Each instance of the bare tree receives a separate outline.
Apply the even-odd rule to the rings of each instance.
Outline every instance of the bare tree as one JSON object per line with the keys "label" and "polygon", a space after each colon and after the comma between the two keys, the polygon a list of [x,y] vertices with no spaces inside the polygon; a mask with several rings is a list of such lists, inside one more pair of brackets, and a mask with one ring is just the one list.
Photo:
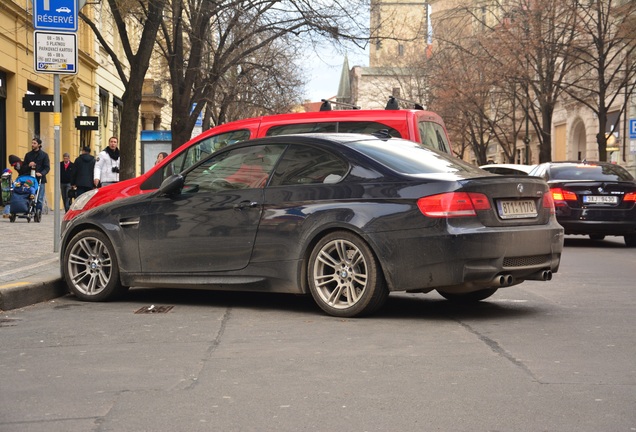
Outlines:
{"label": "bare tree", "polygon": [[284,40],[288,44],[308,43],[299,37],[319,37],[335,40],[363,41],[366,28],[360,21],[360,8],[364,6],[364,1],[341,3],[337,1],[280,0],[236,1],[213,2],[209,0],[173,0],[170,19],[164,24],[160,46],[169,63],[170,78],[173,89],[172,104],[173,115],[172,119],[173,149],[190,138],[196,119],[209,102],[218,109],[210,111],[209,117],[216,117],[215,122],[223,121],[226,116],[228,98],[235,90],[222,87],[232,82],[242,86],[248,70],[254,71],[249,65],[251,59],[258,58],[259,51],[271,49],[273,42]]}
{"label": "bare tree", "polygon": [[578,36],[575,46],[577,68],[565,90],[570,97],[592,110],[598,119],[598,130],[596,136],[600,161],[607,161],[608,124],[608,112],[618,102],[622,102],[617,120],[626,115],[626,102],[634,91],[636,72],[636,64],[634,60],[636,24],[636,2],[630,1],[604,0],[600,1],[580,2],[576,10],[580,17],[577,28]]}
{"label": "bare tree", "polygon": [[[138,132],[139,113],[143,84],[153,51],[157,34],[162,18],[162,14],[167,0],[107,0],[108,4],[125,57],[122,59],[117,55],[115,47],[111,46],[104,36],[95,22],[80,12],[79,16],[93,31],[102,46],[109,55],[126,90],[122,96],[122,110],[119,141],[119,146],[121,154],[120,173],[120,179],[126,179],[135,177],[136,158],[136,147]],[[129,35],[137,35],[141,32],[138,40],[131,40]],[[128,75],[125,71],[129,68]],[[107,11],[103,8],[102,13]]]}
{"label": "bare tree", "polygon": [[[505,69],[500,63],[493,61],[485,47],[490,47],[493,43],[492,31],[473,31],[475,22],[473,10],[454,10],[439,21],[436,30],[436,47],[429,61],[431,85],[430,107],[441,114],[447,119],[446,123],[455,144],[459,140],[471,148],[478,164],[486,163],[489,155],[499,149],[503,150],[506,160],[511,161],[515,160],[517,140],[520,124],[516,90],[520,87],[513,81],[501,77],[513,75],[514,68],[507,63]],[[455,122],[447,120],[454,117],[460,120]],[[453,112],[462,114],[453,116]],[[453,147],[462,149],[462,145]]]}
{"label": "bare tree", "polygon": [[[577,0],[513,0],[505,2],[477,3],[470,1],[447,11],[440,18],[445,28],[459,29],[445,37],[446,45],[458,50],[466,50],[473,58],[465,61],[478,62],[497,74],[492,89],[501,95],[509,95],[508,117],[513,120],[512,115],[522,107],[538,138],[540,151],[539,162],[551,161],[551,133],[553,112],[563,88],[564,79],[571,69],[571,47],[576,34],[575,29],[576,16],[574,6]],[[518,133],[518,121],[512,129],[515,140]],[[440,40],[440,33],[435,29],[435,39]],[[511,138],[508,133],[504,142]],[[479,49],[474,48],[478,43]]]}

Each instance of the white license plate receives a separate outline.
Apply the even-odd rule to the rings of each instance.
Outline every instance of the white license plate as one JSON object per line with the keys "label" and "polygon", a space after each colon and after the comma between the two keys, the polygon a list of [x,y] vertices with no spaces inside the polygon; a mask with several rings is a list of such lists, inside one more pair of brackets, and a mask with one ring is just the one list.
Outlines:
{"label": "white license plate", "polygon": [[537,217],[537,210],[534,200],[500,200],[498,203],[499,214],[502,219],[525,218]]}
{"label": "white license plate", "polygon": [[618,202],[618,197],[616,196],[602,196],[588,195],[584,195],[583,198],[583,202],[585,203],[600,204],[617,204]]}

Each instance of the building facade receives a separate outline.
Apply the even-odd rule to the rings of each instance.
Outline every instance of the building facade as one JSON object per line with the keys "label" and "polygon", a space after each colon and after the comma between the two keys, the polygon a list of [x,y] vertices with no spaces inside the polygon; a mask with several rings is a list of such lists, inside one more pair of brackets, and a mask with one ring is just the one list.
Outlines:
{"label": "building facade", "polygon": [[[56,169],[59,164],[54,161],[54,115],[50,106],[36,102],[26,102],[52,98],[54,91],[54,74],[36,72],[34,62],[33,0],[2,0],[0,4],[0,129],[0,161],[4,168],[8,167],[8,155],[15,155],[21,158],[31,149],[31,140],[35,137],[42,139],[44,149],[49,155],[51,162],[51,172],[47,177],[49,184],[58,179]],[[118,137],[122,103],[121,99],[125,88],[107,52],[101,45],[91,29],[80,19],[78,23],[77,40],[78,61],[76,74],[59,74],[61,103],[60,126],[60,154],[69,153],[72,161],[79,155],[82,147],[89,146],[95,156],[105,148],[111,135]],[[166,92],[163,83],[149,78],[142,100],[140,126],[155,130],[169,128],[170,114],[166,101],[161,95]],[[81,12],[91,19],[105,39],[115,50],[121,58],[125,58],[106,2],[89,2],[82,6]],[[53,186],[46,189],[48,208],[55,209]],[[135,144],[137,149],[137,174],[141,173],[142,167],[139,139]],[[154,71],[155,76],[161,76],[161,72]],[[154,75],[152,69],[147,76]]]}

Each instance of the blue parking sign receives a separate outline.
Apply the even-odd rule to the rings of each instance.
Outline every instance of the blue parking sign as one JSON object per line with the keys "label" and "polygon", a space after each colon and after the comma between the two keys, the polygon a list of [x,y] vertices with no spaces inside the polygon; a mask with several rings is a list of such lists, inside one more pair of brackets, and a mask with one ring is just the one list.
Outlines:
{"label": "blue parking sign", "polygon": [[636,139],[636,119],[630,119],[629,122],[629,138],[632,139]]}
{"label": "blue parking sign", "polygon": [[78,26],[78,0],[33,0],[33,24],[35,30],[51,30],[65,32],[77,32]]}

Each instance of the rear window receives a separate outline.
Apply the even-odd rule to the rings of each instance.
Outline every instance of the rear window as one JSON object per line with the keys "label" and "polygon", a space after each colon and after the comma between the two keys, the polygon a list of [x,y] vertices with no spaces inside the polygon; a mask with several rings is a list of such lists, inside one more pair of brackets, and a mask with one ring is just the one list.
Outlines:
{"label": "rear window", "polygon": [[433,150],[423,147],[417,143],[405,140],[397,140],[391,139],[389,146],[383,141],[361,141],[347,144],[351,147],[399,173],[408,174],[461,173],[468,173],[478,176],[488,175],[484,171],[473,165],[467,163],[446,153]]}
{"label": "rear window", "polygon": [[402,138],[401,134],[395,129],[381,123],[375,122],[313,122],[307,123],[284,125],[276,126],[272,127],[266,132],[266,136],[274,136],[292,134],[317,133],[355,133],[370,134],[375,133],[381,130],[386,130],[391,137]]}
{"label": "rear window", "polygon": [[550,171],[550,180],[574,180],[613,181],[633,181],[634,179],[631,174],[619,165],[609,164],[598,165],[589,164],[553,166]]}

